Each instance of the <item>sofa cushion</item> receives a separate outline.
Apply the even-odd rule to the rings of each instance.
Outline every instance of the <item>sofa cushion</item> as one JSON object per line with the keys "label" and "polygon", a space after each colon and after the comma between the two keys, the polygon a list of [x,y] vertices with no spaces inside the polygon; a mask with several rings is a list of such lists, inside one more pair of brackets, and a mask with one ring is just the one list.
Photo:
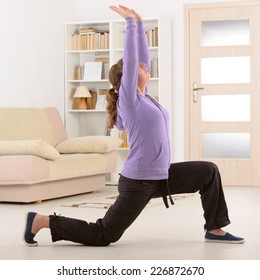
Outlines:
{"label": "sofa cushion", "polygon": [[85,154],[67,154],[61,155],[60,159],[53,161],[49,161],[36,156],[27,155],[5,156],[0,156],[0,185],[10,185],[19,184],[17,185],[34,184],[45,182],[59,180],[63,180],[80,177],[93,176],[106,173],[114,170],[116,165],[116,153],[114,150],[113,152],[102,154],[89,153]]}
{"label": "sofa cushion", "polygon": [[106,168],[107,166],[107,162],[108,158],[107,158],[106,154],[99,154],[91,153],[89,154],[63,154],[59,160],[53,161],[49,161],[49,170],[50,174],[49,179],[52,180],[66,179],[71,178],[83,176],[91,176],[97,174],[103,174],[107,172]]}
{"label": "sofa cushion", "polygon": [[107,136],[86,136],[82,137],[78,137],[66,139],[66,140],[61,142],[57,145],[54,147],[56,148],[58,152],[66,154],[67,153],[106,153],[110,152],[118,147],[122,144],[122,140],[118,138]]}
{"label": "sofa cushion", "polygon": [[0,140],[7,140],[11,141],[16,140],[33,140],[42,139],[47,143],[53,146],[57,143],[54,138],[52,127],[50,125],[49,118],[44,109],[32,108],[1,108],[0,113],[0,128],[1,126],[0,135]]}
{"label": "sofa cushion", "polygon": [[49,179],[49,162],[42,158],[36,156],[26,155],[16,155],[12,156],[0,156],[0,184],[10,185],[17,184],[21,185],[31,183],[35,183],[45,181]]}
{"label": "sofa cushion", "polygon": [[42,140],[19,140],[15,141],[0,141],[0,155],[33,155],[44,158],[45,159],[51,160],[55,160],[59,158],[61,156],[57,150]]}

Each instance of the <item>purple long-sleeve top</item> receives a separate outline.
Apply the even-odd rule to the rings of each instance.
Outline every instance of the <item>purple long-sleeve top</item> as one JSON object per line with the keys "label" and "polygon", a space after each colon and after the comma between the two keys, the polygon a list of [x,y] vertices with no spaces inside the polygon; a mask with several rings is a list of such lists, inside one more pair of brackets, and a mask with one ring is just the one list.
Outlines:
{"label": "purple long-sleeve top", "polygon": [[117,113],[118,113],[116,125],[119,130],[127,130],[128,138],[130,149],[128,156],[121,173],[124,176],[133,179],[154,180],[167,179],[170,160],[169,125],[169,113],[158,103],[156,99],[147,94],[147,85],[145,96],[143,96],[137,92],[138,76],[138,64],[145,63],[149,72],[150,67],[150,55],[147,43],[143,22],[138,22],[133,18],[126,18],[126,34],[123,58],[123,72],[117,105]]}

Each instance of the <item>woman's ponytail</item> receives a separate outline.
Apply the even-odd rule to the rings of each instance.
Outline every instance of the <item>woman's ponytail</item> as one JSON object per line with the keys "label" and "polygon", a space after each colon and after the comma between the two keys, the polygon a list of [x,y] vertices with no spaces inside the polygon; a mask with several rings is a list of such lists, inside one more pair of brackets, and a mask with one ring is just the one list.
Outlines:
{"label": "woman's ponytail", "polygon": [[110,88],[106,96],[107,102],[107,111],[109,116],[108,119],[107,128],[112,129],[116,122],[117,116],[117,107],[116,102],[117,104],[118,95],[117,91],[113,88]]}
{"label": "woman's ponytail", "polygon": [[111,130],[116,123],[117,115],[117,100],[119,96],[119,90],[121,83],[122,74],[123,66],[123,59],[120,59],[117,63],[112,66],[109,72],[109,80],[112,85],[112,87],[108,92],[106,96],[107,102],[107,107],[108,117],[107,128]]}

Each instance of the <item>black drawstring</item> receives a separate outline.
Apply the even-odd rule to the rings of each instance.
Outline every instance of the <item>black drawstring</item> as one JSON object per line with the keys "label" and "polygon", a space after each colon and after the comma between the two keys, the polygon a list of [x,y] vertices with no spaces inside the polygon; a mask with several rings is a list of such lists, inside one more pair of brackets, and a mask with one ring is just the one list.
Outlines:
{"label": "black drawstring", "polygon": [[162,191],[162,195],[163,201],[167,209],[168,207],[169,209],[168,199],[167,201],[167,196],[169,197],[171,204],[171,205],[175,205],[174,204],[172,197],[171,197],[169,188],[168,184],[168,180],[166,179],[164,180],[163,180],[161,185]]}

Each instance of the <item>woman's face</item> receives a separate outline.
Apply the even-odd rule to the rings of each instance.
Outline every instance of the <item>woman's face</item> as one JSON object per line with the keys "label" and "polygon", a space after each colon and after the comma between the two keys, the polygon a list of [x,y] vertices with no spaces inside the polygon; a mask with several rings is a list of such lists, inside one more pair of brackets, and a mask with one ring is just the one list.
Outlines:
{"label": "woman's face", "polygon": [[138,71],[138,84],[142,86],[142,85],[146,85],[150,77],[150,75],[146,67],[146,64],[139,64]]}

